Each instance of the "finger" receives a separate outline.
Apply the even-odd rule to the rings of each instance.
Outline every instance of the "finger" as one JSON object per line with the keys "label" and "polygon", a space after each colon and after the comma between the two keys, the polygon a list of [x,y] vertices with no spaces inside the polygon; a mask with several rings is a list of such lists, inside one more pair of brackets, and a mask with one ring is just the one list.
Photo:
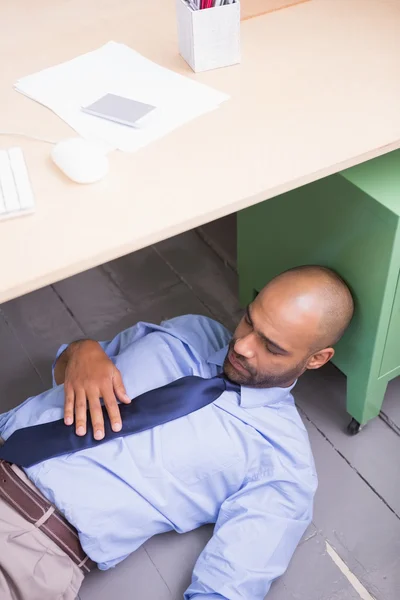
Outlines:
{"label": "finger", "polygon": [[114,393],[119,400],[124,403],[131,403],[131,398],[127,395],[125,387],[119,370],[115,369],[113,380]]}
{"label": "finger", "polygon": [[87,419],[87,403],[85,389],[81,388],[75,391],[75,423],[76,431],[77,435],[85,435],[86,431]]}
{"label": "finger", "polygon": [[104,438],[104,421],[102,409],[100,401],[100,393],[98,390],[94,390],[88,393],[88,397],[90,416],[94,433],[93,434],[95,439],[100,440]]}
{"label": "finger", "polygon": [[116,432],[120,431],[122,428],[122,424],[120,412],[118,404],[112,389],[111,388],[103,393],[104,404],[105,404],[110,421],[112,430]]}
{"label": "finger", "polygon": [[74,389],[69,386],[65,386],[64,389],[65,398],[64,401],[64,421],[66,425],[72,425],[74,420],[74,406],[75,396]]}

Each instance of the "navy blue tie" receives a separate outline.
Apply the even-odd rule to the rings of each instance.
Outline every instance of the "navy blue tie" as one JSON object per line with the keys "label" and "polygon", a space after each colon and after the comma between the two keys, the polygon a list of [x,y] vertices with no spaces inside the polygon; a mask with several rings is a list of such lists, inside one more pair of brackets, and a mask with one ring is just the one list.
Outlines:
{"label": "navy blue tie", "polygon": [[88,430],[85,436],[77,436],[73,425],[65,426],[63,419],[16,430],[0,449],[0,459],[24,467],[28,467],[48,459],[96,446],[114,439],[141,432],[184,416],[198,410],[215,401],[225,390],[240,392],[240,386],[221,376],[206,379],[195,376],[186,376],[161,387],[141,394],[128,405],[119,404],[123,426],[121,431],[113,432],[104,406],[102,407],[105,425],[105,437],[98,441],[94,439],[89,410],[87,416]]}

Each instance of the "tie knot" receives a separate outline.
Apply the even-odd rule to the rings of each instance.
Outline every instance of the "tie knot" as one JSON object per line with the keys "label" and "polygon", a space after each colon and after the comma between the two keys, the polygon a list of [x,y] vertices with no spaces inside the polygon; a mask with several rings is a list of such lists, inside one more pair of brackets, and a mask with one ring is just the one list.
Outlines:
{"label": "tie knot", "polygon": [[225,386],[225,390],[228,391],[232,391],[240,393],[241,388],[239,384],[235,383],[228,379],[226,375],[222,373],[218,376],[223,379]]}

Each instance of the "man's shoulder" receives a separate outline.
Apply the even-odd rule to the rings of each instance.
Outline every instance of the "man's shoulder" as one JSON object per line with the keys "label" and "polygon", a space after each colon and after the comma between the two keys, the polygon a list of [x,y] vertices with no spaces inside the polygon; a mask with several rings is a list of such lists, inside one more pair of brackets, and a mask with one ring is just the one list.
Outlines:
{"label": "man's shoulder", "polygon": [[170,319],[161,323],[161,327],[178,337],[191,346],[202,356],[206,359],[211,354],[226,346],[231,338],[231,333],[220,323],[208,317],[201,315],[188,314]]}

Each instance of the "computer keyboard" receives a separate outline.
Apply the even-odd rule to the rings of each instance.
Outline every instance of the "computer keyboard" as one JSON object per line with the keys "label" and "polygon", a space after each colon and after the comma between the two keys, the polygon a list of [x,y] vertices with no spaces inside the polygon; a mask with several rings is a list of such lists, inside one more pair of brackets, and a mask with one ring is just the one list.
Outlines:
{"label": "computer keyboard", "polygon": [[11,217],[32,213],[35,207],[35,203],[32,189],[22,150],[20,147],[14,147],[7,150],[0,150],[0,220]]}

